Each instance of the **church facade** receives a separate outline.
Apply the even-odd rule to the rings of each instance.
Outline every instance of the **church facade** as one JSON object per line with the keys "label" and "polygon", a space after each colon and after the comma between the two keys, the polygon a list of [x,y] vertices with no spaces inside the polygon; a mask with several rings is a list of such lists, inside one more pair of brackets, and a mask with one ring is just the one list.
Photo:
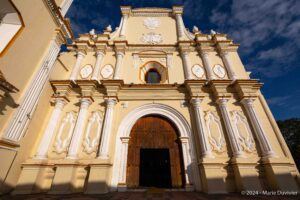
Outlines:
{"label": "church facade", "polygon": [[[109,26],[99,35],[93,30],[86,34],[82,34],[67,46],[68,51],[59,54],[55,60],[52,74],[47,84],[51,85],[51,96],[41,104],[45,110],[39,115],[39,130],[28,153],[19,164],[20,169],[13,193],[18,194],[44,192],[55,194],[79,192],[90,193],[104,193],[112,191],[126,191],[143,190],[150,187],[160,187],[172,190],[195,191],[210,193],[220,193],[239,192],[245,190],[270,190],[299,191],[299,174],[289,150],[279,130],[260,89],[262,85],[258,80],[250,78],[241,61],[237,52],[238,46],[227,35],[214,32],[204,34],[195,26],[191,32],[186,29],[182,18],[183,8],[177,5],[170,9],[160,8],[132,8],[128,6],[121,6],[122,17],[119,27],[114,30]],[[1,136],[8,140],[18,134],[14,131],[6,132]]]}

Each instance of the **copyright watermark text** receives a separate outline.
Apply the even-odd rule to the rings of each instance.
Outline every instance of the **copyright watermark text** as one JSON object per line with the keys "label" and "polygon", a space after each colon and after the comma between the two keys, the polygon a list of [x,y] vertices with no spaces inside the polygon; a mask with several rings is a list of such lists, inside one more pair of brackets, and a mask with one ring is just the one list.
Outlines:
{"label": "copyright watermark text", "polygon": [[241,195],[253,196],[257,195],[274,196],[297,196],[299,193],[296,191],[283,191],[279,190],[275,191],[269,191],[265,190],[261,191],[255,190],[243,190],[245,191],[241,191]]}

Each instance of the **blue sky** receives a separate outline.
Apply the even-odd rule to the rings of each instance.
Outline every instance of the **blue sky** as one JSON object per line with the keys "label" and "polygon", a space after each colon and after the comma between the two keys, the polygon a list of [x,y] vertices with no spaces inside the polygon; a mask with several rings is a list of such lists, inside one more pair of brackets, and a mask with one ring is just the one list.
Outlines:
{"label": "blue sky", "polygon": [[184,5],[184,17],[185,26],[191,30],[194,25],[198,26],[202,32],[207,33],[212,29],[218,32],[227,34],[237,43],[241,44],[238,51],[240,55],[241,59],[247,70],[252,72],[251,77],[259,80],[264,84],[262,91],[266,98],[276,119],[285,119],[295,117],[300,117],[300,10],[300,0],[74,0],[74,1],[67,15],[71,20],[72,29],[76,35],[87,32],[93,28],[99,33],[108,25],[111,24],[113,28],[119,25],[121,16],[119,7],[122,5],[129,5],[133,7],[170,7],[174,5]]}

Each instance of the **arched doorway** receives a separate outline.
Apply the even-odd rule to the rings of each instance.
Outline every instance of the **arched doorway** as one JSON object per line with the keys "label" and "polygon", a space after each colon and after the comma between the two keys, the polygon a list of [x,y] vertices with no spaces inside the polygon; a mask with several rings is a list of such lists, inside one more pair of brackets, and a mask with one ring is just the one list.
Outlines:
{"label": "arched doorway", "polygon": [[130,133],[130,137],[128,145],[127,170],[126,177],[126,184],[128,188],[145,187],[181,188],[185,185],[183,161],[180,141],[178,138],[179,134],[175,126],[166,118],[156,115],[148,115],[139,119],[132,128]]}

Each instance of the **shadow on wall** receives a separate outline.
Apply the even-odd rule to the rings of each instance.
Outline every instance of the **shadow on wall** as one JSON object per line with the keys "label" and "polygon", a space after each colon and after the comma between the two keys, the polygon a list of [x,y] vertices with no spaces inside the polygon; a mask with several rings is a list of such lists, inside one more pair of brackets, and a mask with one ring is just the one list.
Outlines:
{"label": "shadow on wall", "polygon": [[[298,176],[296,181],[291,173],[283,174],[285,173],[272,175],[271,171],[267,169],[265,175],[262,181],[261,177],[248,175],[247,172],[243,175],[237,172],[230,178],[223,176],[216,168],[204,167],[200,165],[201,192],[211,194],[224,194],[228,193],[237,195],[242,193],[240,191],[259,192],[254,195],[263,194],[269,196],[267,191],[272,191],[278,194],[278,190],[280,191],[286,192],[290,193],[290,197],[296,196],[294,192],[300,192],[300,181]],[[53,178],[47,180],[46,176],[37,177],[36,182],[40,182],[40,186],[36,183],[27,183],[19,184],[13,191],[13,186],[4,183],[0,189],[2,195],[4,195],[3,190],[7,190],[6,194],[7,200],[10,195],[36,194],[59,195],[80,193],[81,194],[101,194],[109,198],[109,188],[111,187],[106,181],[94,180],[90,181],[95,177],[89,177],[91,173],[87,173],[85,177],[80,177],[75,173],[69,182],[65,180],[55,184]],[[85,181],[79,184],[76,181],[75,177]],[[255,194],[249,193],[250,196]],[[41,178],[45,178],[42,181]],[[1,197],[0,199],[5,199]]]}
{"label": "shadow on wall", "polygon": [[7,110],[6,107],[8,106],[12,108],[16,108],[20,105],[18,104],[17,104],[11,95],[10,92],[5,92],[3,96],[2,98],[1,96],[0,103],[0,115],[5,115],[5,111]]}

